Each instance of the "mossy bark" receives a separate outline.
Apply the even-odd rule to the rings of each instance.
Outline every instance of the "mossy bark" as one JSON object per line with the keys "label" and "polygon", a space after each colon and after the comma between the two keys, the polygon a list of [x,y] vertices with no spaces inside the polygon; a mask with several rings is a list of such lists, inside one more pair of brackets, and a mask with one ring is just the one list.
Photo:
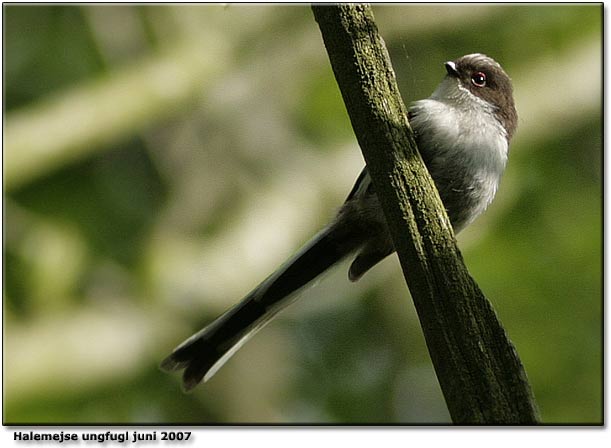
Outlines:
{"label": "mossy bark", "polygon": [[418,152],[385,45],[377,30],[372,11],[368,5],[313,5],[314,16],[319,25],[330,60],[356,135],[387,219],[393,239],[424,333],[427,345],[453,422],[459,424],[536,424],[538,420],[534,398],[523,367],[516,351],[489,302],[468,272],[459,250],[448,218],[433,182]]}

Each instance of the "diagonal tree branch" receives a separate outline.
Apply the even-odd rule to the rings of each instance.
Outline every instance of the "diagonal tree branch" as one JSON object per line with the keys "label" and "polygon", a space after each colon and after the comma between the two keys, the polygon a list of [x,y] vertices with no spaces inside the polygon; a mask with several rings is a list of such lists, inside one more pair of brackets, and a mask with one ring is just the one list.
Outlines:
{"label": "diagonal tree branch", "polygon": [[457,246],[451,226],[433,182],[418,152],[385,45],[377,30],[371,9],[368,5],[313,5],[314,16],[319,25],[330,60],[356,135],[387,219],[409,289],[412,295],[434,366],[454,424],[536,424],[538,419],[533,395],[517,352],[507,336],[492,307],[468,272]]}

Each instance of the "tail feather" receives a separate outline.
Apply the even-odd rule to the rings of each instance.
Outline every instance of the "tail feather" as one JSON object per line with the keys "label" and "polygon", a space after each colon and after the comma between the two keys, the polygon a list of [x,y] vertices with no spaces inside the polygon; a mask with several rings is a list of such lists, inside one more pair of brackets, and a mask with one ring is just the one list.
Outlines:
{"label": "tail feather", "polygon": [[183,389],[188,392],[203,380],[206,381],[246,342],[259,330],[291,302],[290,296],[330,267],[357,249],[361,245],[362,237],[353,227],[341,225],[331,225],[317,235],[292,258],[273,274],[265,280],[241,301],[199,332],[195,334],[178,346],[161,364],[163,371],[183,370]]}

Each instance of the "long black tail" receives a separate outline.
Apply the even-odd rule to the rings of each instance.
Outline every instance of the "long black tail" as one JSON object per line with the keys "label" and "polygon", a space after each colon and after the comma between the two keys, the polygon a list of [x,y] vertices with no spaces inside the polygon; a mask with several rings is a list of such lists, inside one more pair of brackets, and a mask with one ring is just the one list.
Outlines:
{"label": "long black tail", "polygon": [[307,284],[330,267],[357,249],[362,244],[363,236],[355,227],[335,223],[319,233],[292,258],[251,292],[240,302],[203,329],[182,343],[161,364],[161,368],[167,371],[184,369],[183,384],[185,392],[193,389],[202,379],[206,381],[249,339],[281,310],[290,303],[289,296]]}

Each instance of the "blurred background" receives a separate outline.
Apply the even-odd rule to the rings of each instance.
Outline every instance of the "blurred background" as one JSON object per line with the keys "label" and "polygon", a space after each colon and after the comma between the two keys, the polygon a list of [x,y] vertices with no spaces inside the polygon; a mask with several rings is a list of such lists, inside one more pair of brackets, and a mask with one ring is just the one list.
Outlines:
{"label": "blurred background", "polygon": [[[181,392],[179,375],[159,372],[157,365],[178,343],[240,299],[329,220],[345,198],[363,165],[317,26],[308,6],[179,5],[28,6],[4,5],[3,308],[4,423],[446,423],[450,420],[396,256],[390,257],[355,284],[348,282],[346,262],[301,294],[301,299],[247,344],[212,380],[186,395]],[[479,51],[496,58],[512,77],[520,120],[504,181],[491,208],[458,238],[466,263],[501,318],[525,365],[545,423],[602,423],[602,7],[598,5],[395,5],[373,7],[377,23],[390,51],[405,102],[427,97],[445,74],[442,62]]]}

